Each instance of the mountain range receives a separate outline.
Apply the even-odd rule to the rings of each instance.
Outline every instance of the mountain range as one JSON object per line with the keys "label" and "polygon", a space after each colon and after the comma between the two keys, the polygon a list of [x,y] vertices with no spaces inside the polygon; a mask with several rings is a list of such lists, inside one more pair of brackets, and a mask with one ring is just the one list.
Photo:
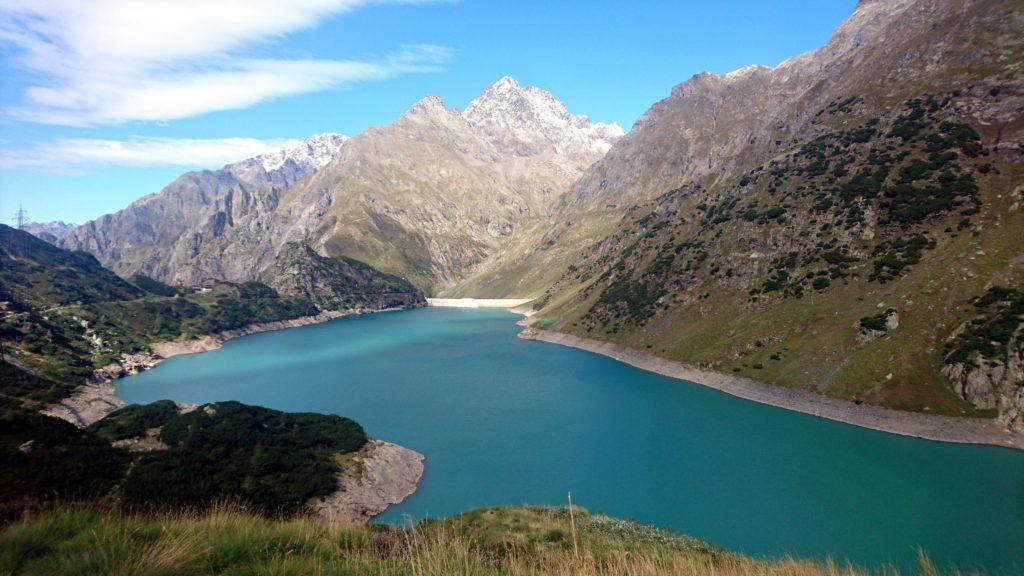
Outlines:
{"label": "mountain range", "polygon": [[142,274],[169,283],[259,280],[282,292],[281,270],[322,270],[319,258],[351,258],[435,295],[536,297],[534,327],[628,345],[662,357],[850,400],[920,412],[997,418],[1009,430],[1024,431],[1024,344],[1020,288],[1024,281],[1024,35],[1024,14],[1013,0],[862,0],[823,47],[772,67],[750,66],[725,75],[702,73],[680,84],[641,116],[629,132],[570,113],[551,94],[506,77],[489,87],[461,113],[428,95],[388,126],[373,127],[349,139],[331,134],[314,137],[287,151],[231,164],[220,170],[186,173],[160,193],[72,230],[40,229],[39,236],[72,250],[85,250],[120,275]]}
{"label": "mountain range", "polygon": [[57,239],[62,247],[92,252],[106,265],[121,274],[143,274],[170,283],[187,283],[209,278],[243,281],[263,278],[287,243],[308,244],[326,255],[356,257],[380,270],[408,278],[425,290],[439,291],[454,285],[479,263],[498,252],[546,214],[563,192],[623,134],[618,125],[592,124],[585,116],[573,116],[549,93],[533,87],[522,88],[508,76],[490,86],[462,112],[447,109],[437,97],[424,97],[389,126],[373,127],[350,139],[334,134],[318,135],[283,151],[238,162],[220,170],[186,173],[158,194],[140,199],[125,209],[79,227]]}

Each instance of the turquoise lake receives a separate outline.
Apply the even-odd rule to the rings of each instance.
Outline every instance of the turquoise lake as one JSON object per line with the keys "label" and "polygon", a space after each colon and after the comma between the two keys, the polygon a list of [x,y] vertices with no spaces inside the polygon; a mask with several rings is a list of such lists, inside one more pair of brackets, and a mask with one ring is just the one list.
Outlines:
{"label": "turquoise lake", "polygon": [[191,402],[234,400],[285,410],[335,413],[357,419],[371,435],[414,449],[427,455],[426,474],[416,494],[378,519],[398,524],[408,517],[440,517],[475,507],[506,504],[564,504],[571,490],[574,502],[591,510],[673,529],[749,555],[847,558],[857,564],[915,566],[918,547],[926,550],[936,563],[1008,574],[1024,574],[1024,453],[1006,449],[930,442],[876,432],[746,401],[694,384],[651,374],[594,354],[545,343],[517,339],[517,317],[505,311],[433,308],[344,318],[317,325],[230,340],[221,350],[171,359],[150,371],[118,382],[118,394],[128,402],[143,403],[165,398]]}

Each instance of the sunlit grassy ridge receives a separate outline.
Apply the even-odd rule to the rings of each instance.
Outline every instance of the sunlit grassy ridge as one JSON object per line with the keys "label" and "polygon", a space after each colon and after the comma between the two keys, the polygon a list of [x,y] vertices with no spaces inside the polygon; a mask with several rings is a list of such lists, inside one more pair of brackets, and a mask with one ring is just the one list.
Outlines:
{"label": "sunlit grassy ridge", "polygon": [[[575,507],[576,545],[567,508],[528,507],[480,509],[444,520],[426,522],[406,530],[388,527],[326,527],[304,518],[281,521],[270,520],[230,507],[220,507],[208,512],[152,516],[136,516],[78,508],[65,509],[8,527],[0,536],[0,574],[101,574],[105,575],[246,574],[511,575],[542,574],[563,575],[756,575],[857,576],[869,572],[847,565],[786,559],[768,561],[756,560],[730,553],[700,541],[636,523],[590,514]],[[939,574],[924,556],[915,574]],[[871,573],[898,574],[895,570],[882,568]]]}

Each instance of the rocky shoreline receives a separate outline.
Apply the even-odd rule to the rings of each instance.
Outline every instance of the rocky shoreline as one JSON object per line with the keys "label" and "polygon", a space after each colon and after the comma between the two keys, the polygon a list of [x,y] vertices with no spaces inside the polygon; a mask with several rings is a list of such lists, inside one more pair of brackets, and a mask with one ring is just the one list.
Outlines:
{"label": "rocky shoreline", "polygon": [[399,503],[415,492],[424,471],[424,455],[401,446],[378,440],[372,439],[354,455],[344,457],[339,474],[337,491],[310,504],[311,511],[320,522],[331,525],[364,525],[392,505]]}
{"label": "rocky shoreline", "polygon": [[380,310],[323,311],[319,314],[287,320],[253,324],[239,329],[229,330],[184,341],[157,342],[150,345],[150,351],[123,355],[118,362],[96,369],[87,383],[79,387],[72,396],[45,407],[40,412],[46,415],[63,419],[82,429],[124,405],[124,401],[116,396],[116,390],[112,383],[116,379],[145,371],[174,356],[217,350],[228,340],[262,332],[298,327],[325,322],[343,316],[373,312],[394,311],[397,307]]}
{"label": "rocky shoreline", "polygon": [[669,377],[693,382],[745,399],[878,431],[944,442],[991,445],[1024,450],[1024,435],[1011,433],[993,420],[951,417],[900,411],[864,404],[860,404],[807,391],[771,385],[747,378],[724,374],[665,359],[621,345],[548,330],[541,330],[529,327],[527,322],[519,322],[526,327],[518,334],[519,338],[557,344],[600,354],[643,370]]}

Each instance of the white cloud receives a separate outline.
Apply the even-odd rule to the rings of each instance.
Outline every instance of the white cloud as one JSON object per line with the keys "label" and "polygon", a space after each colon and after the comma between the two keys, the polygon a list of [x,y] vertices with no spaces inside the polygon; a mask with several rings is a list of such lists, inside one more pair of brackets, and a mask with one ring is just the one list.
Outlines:
{"label": "white cloud", "polygon": [[290,147],[295,144],[297,140],[263,140],[247,138],[186,139],[154,138],[140,138],[129,140],[67,138],[53,141],[22,150],[4,150],[0,155],[0,169],[6,170],[13,169],[52,172],[79,172],[99,166],[131,166],[135,167],[176,166],[195,168],[218,168],[229,163]]}
{"label": "white cloud", "polygon": [[436,70],[449,56],[448,49],[431,45],[402,47],[397,54],[374,61],[301,59],[287,60],[240,56],[246,49],[313,26],[334,15],[345,13],[373,0],[87,0],[0,0],[0,39],[18,48],[16,62],[33,74],[35,81],[24,90],[25,103],[7,112],[17,118],[44,123],[74,125],[114,124],[132,120],[171,120],[218,110],[243,108],[275,98],[330,88],[357,81],[382,79],[402,73]]}

